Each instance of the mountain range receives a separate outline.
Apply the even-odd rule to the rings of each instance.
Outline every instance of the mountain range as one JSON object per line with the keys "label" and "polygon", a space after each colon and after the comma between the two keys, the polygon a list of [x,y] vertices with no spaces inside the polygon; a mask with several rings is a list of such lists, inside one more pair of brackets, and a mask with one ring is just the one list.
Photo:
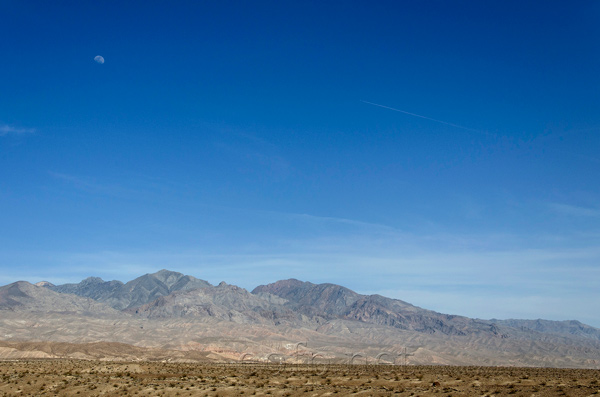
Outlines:
{"label": "mountain range", "polygon": [[[388,361],[397,363],[399,356],[415,364],[506,365],[600,368],[600,330],[576,321],[474,319],[427,310],[403,301],[376,295],[362,295],[342,286],[331,284],[317,284],[291,279],[260,286],[251,291],[223,282],[216,286],[191,276],[167,270],[151,273],[125,283],[90,277],[76,284],[54,285],[48,282],[31,283],[20,281],[0,287],[0,357],[36,356],[90,358],[131,359],[133,352],[120,357],[117,350],[109,357],[90,348],[95,343],[115,343],[130,347],[142,358],[189,360],[235,360],[243,357],[261,360],[275,353],[292,361],[307,360],[311,357],[340,363],[356,353],[366,361],[375,359],[385,352]],[[67,353],[52,353],[52,343],[70,344]],[[44,352],[26,343],[38,345],[46,342]],[[15,346],[23,347],[21,352]]]}

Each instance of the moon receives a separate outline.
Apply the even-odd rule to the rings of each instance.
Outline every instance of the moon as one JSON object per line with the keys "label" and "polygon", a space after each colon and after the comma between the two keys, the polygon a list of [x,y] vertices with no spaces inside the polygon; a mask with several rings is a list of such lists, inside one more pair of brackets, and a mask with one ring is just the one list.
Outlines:
{"label": "moon", "polygon": [[98,63],[99,64],[104,64],[105,61],[103,57],[99,55],[98,55],[94,57],[94,61]]}

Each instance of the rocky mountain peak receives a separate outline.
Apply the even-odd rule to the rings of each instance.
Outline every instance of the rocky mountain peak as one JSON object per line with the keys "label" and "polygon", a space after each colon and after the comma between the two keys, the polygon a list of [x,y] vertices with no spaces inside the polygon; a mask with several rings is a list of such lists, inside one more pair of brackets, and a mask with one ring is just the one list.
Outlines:
{"label": "rocky mountain peak", "polygon": [[[169,287],[173,285],[178,282],[181,278],[186,277],[184,274],[178,272],[170,271],[166,269],[163,269],[155,273],[148,275],[155,278],[163,283]],[[192,276],[186,276],[191,277]]]}
{"label": "rocky mountain peak", "polygon": [[271,284],[257,286],[252,292],[252,293],[256,294],[265,292],[274,295],[280,296],[288,293],[291,291],[299,289],[303,287],[307,287],[315,285],[309,282],[305,282],[292,278],[293,279],[281,280]]}
{"label": "rocky mountain peak", "polygon": [[2,287],[0,287],[0,307],[3,307],[11,309],[17,306],[22,305],[21,300],[25,298],[29,297],[29,292],[31,288],[38,288],[33,285],[25,281],[18,281]]}
{"label": "rocky mountain peak", "polygon": [[53,287],[54,285],[54,284],[47,281],[41,281],[36,283],[33,285],[40,287]]}
{"label": "rocky mountain peak", "polygon": [[91,276],[93,277],[87,277],[86,279],[82,280],[80,284],[84,285],[88,285],[99,284],[106,282],[102,279],[103,278]]}
{"label": "rocky mountain peak", "polygon": [[141,276],[124,284],[119,280],[105,281],[98,277],[89,277],[77,284],[67,284],[47,287],[57,292],[73,294],[94,299],[105,303],[114,308],[120,310],[127,308],[139,306],[150,302],[162,296],[166,296],[176,291],[210,287],[209,283],[181,273],[163,269],[158,272]]}

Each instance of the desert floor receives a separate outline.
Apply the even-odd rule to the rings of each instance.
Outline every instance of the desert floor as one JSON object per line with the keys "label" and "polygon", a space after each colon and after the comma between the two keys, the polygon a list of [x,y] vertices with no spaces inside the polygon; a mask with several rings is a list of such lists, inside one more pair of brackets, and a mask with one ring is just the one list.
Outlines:
{"label": "desert floor", "polygon": [[126,395],[195,396],[227,396],[250,395],[288,396],[307,395],[317,396],[330,395],[381,396],[399,395],[406,396],[438,395],[443,396],[583,396],[600,395],[600,370],[533,368],[426,366],[354,365],[268,365],[255,363],[233,364],[206,364],[143,362],[112,362],[77,360],[0,361],[0,396],[46,395],[51,396],[122,396]]}

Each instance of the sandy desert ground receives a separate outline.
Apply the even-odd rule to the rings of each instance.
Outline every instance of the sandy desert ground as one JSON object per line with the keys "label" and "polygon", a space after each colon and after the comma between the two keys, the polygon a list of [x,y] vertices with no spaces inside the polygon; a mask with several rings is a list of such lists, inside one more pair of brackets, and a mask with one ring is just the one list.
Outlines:
{"label": "sandy desert ground", "polygon": [[340,395],[369,396],[425,396],[429,395],[452,396],[589,396],[600,394],[600,370],[537,368],[433,366],[351,365],[269,365],[254,363],[232,364],[196,364],[153,362],[111,362],[80,360],[24,360],[0,362],[0,396],[38,395],[43,396],[119,396],[123,395],[184,396],[226,396],[249,395],[292,396],[304,395],[313,396]]}

